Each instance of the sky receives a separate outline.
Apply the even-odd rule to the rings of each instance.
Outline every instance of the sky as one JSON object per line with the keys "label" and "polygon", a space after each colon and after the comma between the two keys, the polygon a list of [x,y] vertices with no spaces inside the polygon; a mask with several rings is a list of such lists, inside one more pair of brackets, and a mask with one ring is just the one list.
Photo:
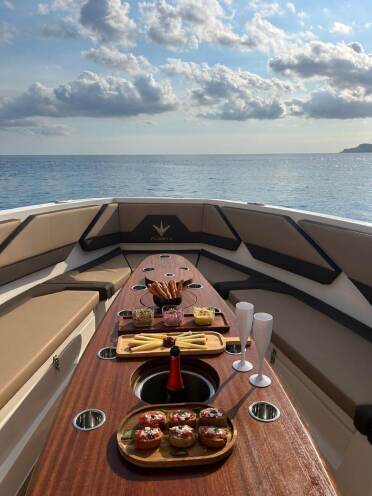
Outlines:
{"label": "sky", "polygon": [[81,154],[294,153],[336,152],[363,142],[372,142],[372,1],[304,0],[294,2],[262,0],[152,0],[127,2],[119,0],[0,0],[0,154]]}

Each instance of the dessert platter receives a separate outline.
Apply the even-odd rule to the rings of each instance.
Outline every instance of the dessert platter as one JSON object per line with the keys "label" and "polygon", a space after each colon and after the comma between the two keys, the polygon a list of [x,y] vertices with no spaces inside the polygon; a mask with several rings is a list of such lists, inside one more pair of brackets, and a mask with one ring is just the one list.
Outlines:
{"label": "dessert platter", "polygon": [[207,333],[185,331],[187,332],[153,333],[127,334],[119,336],[116,351],[117,356],[123,358],[146,357],[168,356],[170,348],[176,344],[182,351],[182,355],[201,355],[218,354],[223,352],[225,348],[225,339],[218,333],[212,331]]}
{"label": "dessert platter", "polygon": [[222,409],[213,406],[200,403],[189,403],[185,404],[167,404],[147,406],[134,411],[124,418],[117,432],[117,441],[120,453],[127,460],[136,465],[157,468],[179,466],[188,466],[209,464],[225,458],[231,453],[237,436],[237,432],[232,421]]}

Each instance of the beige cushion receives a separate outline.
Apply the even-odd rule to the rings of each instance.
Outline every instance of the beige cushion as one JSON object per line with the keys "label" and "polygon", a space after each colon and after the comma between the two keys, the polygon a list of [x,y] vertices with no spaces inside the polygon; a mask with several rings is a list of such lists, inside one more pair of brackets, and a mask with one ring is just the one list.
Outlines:
{"label": "beige cushion", "polygon": [[245,243],[254,245],[271,250],[284,255],[331,270],[334,270],[318,252],[296,229],[284,216],[268,213],[230,207],[223,207],[223,211]]}
{"label": "beige cushion", "polygon": [[109,204],[105,209],[102,214],[94,225],[93,225],[91,230],[87,233],[86,239],[90,239],[96,237],[100,237],[119,232],[119,219],[118,204]]}
{"label": "beige cushion", "polygon": [[131,271],[122,255],[118,255],[92,268],[82,272],[74,271],[58,277],[58,283],[70,283],[74,284],[87,283],[107,283],[112,285],[115,292],[122,287],[131,274]]}
{"label": "beige cushion", "polygon": [[20,220],[16,219],[10,219],[12,220],[2,221],[0,223],[0,244],[9,236],[20,223]]}
{"label": "beige cushion", "polygon": [[76,243],[99,209],[99,206],[92,206],[58,211],[37,215],[29,221],[5,249],[0,255],[0,267],[2,267],[42,254]]}
{"label": "beige cushion", "polygon": [[274,331],[273,342],[281,349],[281,342],[286,349],[281,350],[287,355],[286,351],[294,349],[294,363],[298,365],[331,397],[348,413],[352,414],[352,404],[359,404],[372,401],[372,389],[371,385],[372,371],[372,344],[339,323],[295,298],[288,295],[262,290],[238,290],[230,292],[230,299],[233,304],[239,301],[247,301],[255,304],[255,312],[268,312],[274,316]]}
{"label": "beige cushion", "polygon": [[215,206],[206,204],[205,206],[204,204],[202,229],[204,233],[222,237],[230,239],[235,239],[235,237],[223,218],[222,217]]}
{"label": "beige cushion", "polygon": [[0,334],[1,338],[0,357],[0,409],[14,394],[38,369],[67,337],[83,320],[97,304],[99,300],[98,292],[88,291],[62,291],[56,293],[34,297],[22,303],[14,309],[0,316]]}
{"label": "beige cushion", "polygon": [[204,256],[201,256],[198,263],[198,269],[210,283],[214,284],[218,282],[227,281],[239,281],[246,280],[249,276],[246,274],[219,262]]}
{"label": "beige cushion", "polygon": [[372,287],[372,235],[350,229],[341,228],[307,220],[299,221],[301,226],[322,248],[349,277],[368,286]]}

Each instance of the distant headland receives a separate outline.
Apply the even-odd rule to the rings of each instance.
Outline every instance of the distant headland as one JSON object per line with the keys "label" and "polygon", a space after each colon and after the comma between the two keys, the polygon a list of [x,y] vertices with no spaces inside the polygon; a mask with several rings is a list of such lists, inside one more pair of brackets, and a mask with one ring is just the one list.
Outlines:
{"label": "distant headland", "polygon": [[360,144],[356,147],[352,148],[346,148],[340,153],[372,153],[372,144],[366,143],[362,144]]}

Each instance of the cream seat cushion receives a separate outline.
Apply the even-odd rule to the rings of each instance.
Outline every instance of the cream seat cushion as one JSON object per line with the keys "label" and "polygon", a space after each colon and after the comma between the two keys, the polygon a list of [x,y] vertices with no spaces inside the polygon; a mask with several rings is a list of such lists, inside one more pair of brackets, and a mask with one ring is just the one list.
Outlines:
{"label": "cream seat cushion", "polygon": [[58,277],[58,283],[76,284],[87,283],[96,283],[111,284],[115,292],[121,288],[129,277],[131,273],[131,269],[127,265],[123,256],[122,255],[118,255],[94,267],[81,272],[77,271],[73,271],[67,274]]}
{"label": "cream seat cushion", "polygon": [[346,327],[308,305],[289,295],[263,290],[237,290],[230,292],[230,301],[234,304],[239,301],[247,301],[255,304],[255,312],[268,312],[274,316],[274,326],[273,343],[309,376],[316,383],[346,411],[352,415],[354,405],[372,402],[372,389],[371,385],[372,371],[372,343],[359,336]]}
{"label": "cream seat cushion", "polygon": [[84,319],[94,308],[99,302],[98,292],[90,291],[72,291],[59,292],[30,298],[12,310],[0,316],[0,334],[1,338],[0,355],[0,408],[2,408],[16,392],[38,369],[67,337]]}

